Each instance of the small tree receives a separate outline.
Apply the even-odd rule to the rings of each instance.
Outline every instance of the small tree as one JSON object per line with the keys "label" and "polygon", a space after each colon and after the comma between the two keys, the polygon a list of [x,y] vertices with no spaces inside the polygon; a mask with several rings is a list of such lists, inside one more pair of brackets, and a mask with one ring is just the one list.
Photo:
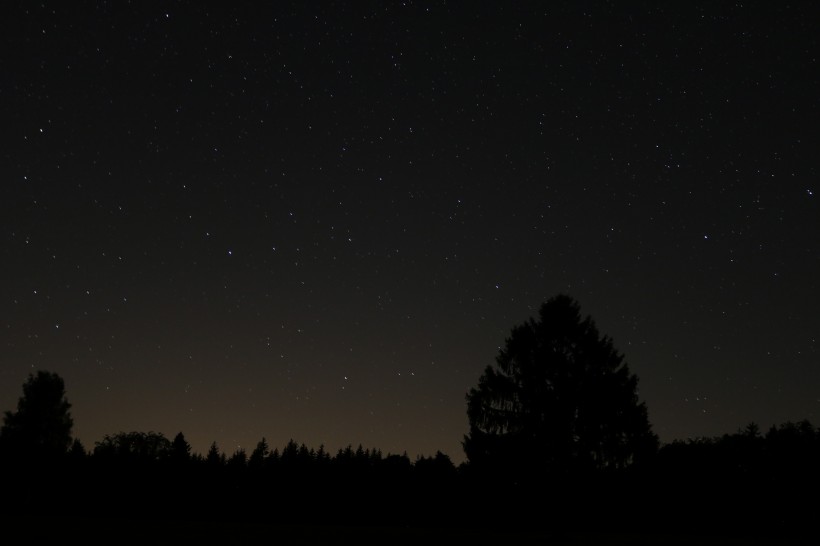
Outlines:
{"label": "small tree", "polygon": [[65,395],[64,381],[58,374],[39,370],[36,375],[30,374],[23,386],[23,396],[19,399],[16,412],[5,411],[4,423],[0,432],[0,445],[9,452],[25,456],[49,456],[66,454],[71,444],[73,421],[70,412],[71,405]]}
{"label": "small tree", "polygon": [[176,463],[187,463],[191,458],[191,447],[185,438],[183,433],[179,432],[174,438],[170,446],[170,459]]}
{"label": "small tree", "polygon": [[228,467],[237,470],[243,470],[247,467],[248,457],[245,449],[239,446],[229,458],[228,457],[227,463]]}
{"label": "small tree", "polygon": [[212,467],[219,467],[225,465],[224,456],[225,455],[221,455],[216,441],[213,441],[208,450],[205,460],[208,465]]}
{"label": "small tree", "polygon": [[248,462],[249,469],[258,470],[262,468],[270,452],[269,447],[264,437],[262,437],[252,452]]}
{"label": "small tree", "polygon": [[636,376],[632,374],[608,337],[601,337],[591,318],[581,319],[579,304],[569,296],[559,295],[541,305],[538,317],[515,327],[496,359],[496,367],[488,366],[479,380],[479,385],[467,394],[467,408],[470,430],[462,444],[471,465],[477,468],[489,468],[509,473],[534,475],[541,472],[624,467],[657,447],[657,439],[650,429],[645,404],[638,401]]}

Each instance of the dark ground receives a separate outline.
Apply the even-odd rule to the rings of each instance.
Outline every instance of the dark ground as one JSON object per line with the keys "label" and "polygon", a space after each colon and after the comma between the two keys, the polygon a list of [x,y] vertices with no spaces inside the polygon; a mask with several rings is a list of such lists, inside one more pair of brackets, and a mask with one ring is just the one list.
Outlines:
{"label": "dark ground", "polygon": [[48,518],[27,517],[1,520],[5,530],[2,544],[39,544],[48,541],[87,545],[100,544],[114,545],[249,544],[257,543],[269,545],[284,544],[291,546],[322,544],[395,545],[465,544],[470,545],[562,545],[570,546],[683,545],[744,545],[801,546],[817,543],[809,538],[756,535],[752,532],[738,535],[688,533],[682,530],[665,533],[616,533],[576,531],[555,535],[547,531],[519,531],[496,529],[475,529],[444,527],[433,528],[389,526],[353,526],[323,525],[320,521],[313,525],[277,525],[245,521],[210,521],[144,520],[124,518]]}

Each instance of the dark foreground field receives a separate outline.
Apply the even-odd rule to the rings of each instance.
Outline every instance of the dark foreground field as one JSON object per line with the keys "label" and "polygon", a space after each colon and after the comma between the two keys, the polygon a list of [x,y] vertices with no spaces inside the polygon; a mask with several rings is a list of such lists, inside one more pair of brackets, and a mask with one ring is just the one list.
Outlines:
{"label": "dark foreground field", "polygon": [[510,529],[492,528],[474,529],[449,527],[378,526],[312,525],[271,525],[260,522],[236,521],[210,521],[141,520],[124,518],[47,518],[25,517],[0,520],[4,532],[0,539],[2,544],[41,544],[49,542],[89,545],[206,545],[210,544],[227,545],[242,544],[299,546],[304,545],[433,545],[483,545],[650,546],[660,545],[683,546],[743,545],[802,546],[817,543],[808,537],[757,535],[752,532],[738,535],[689,533],[684,530],[657,533],[589,532],[580,529],[559,534],[536,530],[516,531],[511,524]]}

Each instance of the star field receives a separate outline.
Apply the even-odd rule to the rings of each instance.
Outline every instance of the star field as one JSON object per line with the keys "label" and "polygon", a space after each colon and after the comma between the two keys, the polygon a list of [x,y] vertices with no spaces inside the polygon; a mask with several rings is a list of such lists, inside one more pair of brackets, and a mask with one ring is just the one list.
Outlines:
{"label": "star field", "polygon": [[819,69],[814,4],[541,2],[441,2],[333,3],[89,2],[78,4],[13,2],[2,7],[0,207],[0,410],[13,409],[28,372],[45,368],[64,377],[78,436],[88,448],[108,433],[135,430],[183,433],[201,454],[213,440],[228,452],[266,437],[272,447],[294,440],[334,450],[352,443],[413,456],[442,450],[458,462],[467,425],[465,397],[510,331],[558,291],[573,295],[626,357],[661,441],[735,431],[752,420],[765,427],[791,419],[820,420],[820,285],[820,216],[817,179]]}

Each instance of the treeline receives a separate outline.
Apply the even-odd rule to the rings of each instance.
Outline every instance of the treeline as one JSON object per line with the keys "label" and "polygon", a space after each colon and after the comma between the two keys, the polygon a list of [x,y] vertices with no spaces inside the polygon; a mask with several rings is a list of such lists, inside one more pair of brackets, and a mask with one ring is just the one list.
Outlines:
{"label": "treeline", "polygon": [[747,535],[763,533],[819,535],[815,523],[820,504],[820,430],[807,420],[770,427],[764,434],[754,422],[733,434],[673,442],[662,447],[645,473],[648,479],[655,481],[647,491],[648,495],[664,501],[664,507],[657,507],[657,512],[685,514],[697,527],[734,529]]}
{"label": "treeline", "polygon": [[440,452],[411,460],[407,454],[384,454],[380,449],[348,446],[330,454],[322,445],[315,449],[291,440],[281,448],[270,448],[264,437],[250,453],[240,448],[229,454],[219,450],[215,442],[205,454],[193,453],[182,432],[171,440],[157,432],[130,432],[107,435],[88,452],[76,439],[64,455],[20,453],[9,450],[0,451],[0,464],[8,477],[3,498],[5,512],[51,514],[78,517],[140,517],[185,519],[262,518],[266,521],[366,525],[404,525],[423,521],[429,525],[457,523],[452,503],[460,493],[458,469],[447,455]]}
{"label": "treeline", "polygon": [[570,436],[546,435],[532,439],[517,429],[515,438],[499,432],[473,444],[466,462],[456,467],[443,452],[412,460],[405,454],[382,453],[379,449],[349,446],[332,453],[291,440],[281,448],[271,448],[263,437],[252,450],[221,451],[215,442],[205,454],[194,453],[181,431],[172,440],[157,432],[123,432],[105,436],[88,450],[71,435],[73,424],[61,377],[41,371],[26,382],[16,411],[5,413],[0,431],[1,513],[15,521],[30,515],[113,520],[238,521],[245,523],[413,527],[443,526],[500,531],[538,530],[558,534],[573,530],[636,533],[724,533],[734,536],[817,534],[815,523],[820,504],[820,430],[807,420],[774,426],[764,433],[753,423],[733,434],[675,442],[646,450],[627,464],[590,464],[597,460],[581,453],[561,459],[553,456],[581,444]]}
{"label": "treeline", "polygon": [[552,526],[557,534],[574,528],[630,532],[724,532],[733,534],[798,533],[807,532],[819,506],[816,493],[820,488],[820,430],[807,421],[773,426],[764,434],[753,424],[731,435],[672,442],[661,447],[651,459],[626,469],[580,473],[558,473],[512,482],[464,464],[457,466],[442,452],[412,460],[405,454],[384,454],[380,450],[349,446],[332,453],[292,441],[280,448],[271,448],[263,437],[249,453],[241,448],[226,454],[214,443],[205,454],[193,453],[182,432],[170,439],[156,432],[132,432],[107,435],[87,452],[77,440],[63,456],[19,457],[4,449],[0,463],[6,476],[3,499],[5,513],[40,513],[75,517],[204,519],[247,518],[256,521],[336,525],[461,526],[521,529],[527,526]]}
{"label": "treeline", "polygon": [[710,438],[700,438],[684,441],[675,441],[662,447],[654,464],[668,473],[679,477],[680,481],[689,483],[707,481],[728,486],[740,483],[799,485],[815,482],[820,478],[820,430],[807,420],[797,422],[787,422],[779,426],[772,426],[764,435],[757,424],[751,423],[738,432]]}

